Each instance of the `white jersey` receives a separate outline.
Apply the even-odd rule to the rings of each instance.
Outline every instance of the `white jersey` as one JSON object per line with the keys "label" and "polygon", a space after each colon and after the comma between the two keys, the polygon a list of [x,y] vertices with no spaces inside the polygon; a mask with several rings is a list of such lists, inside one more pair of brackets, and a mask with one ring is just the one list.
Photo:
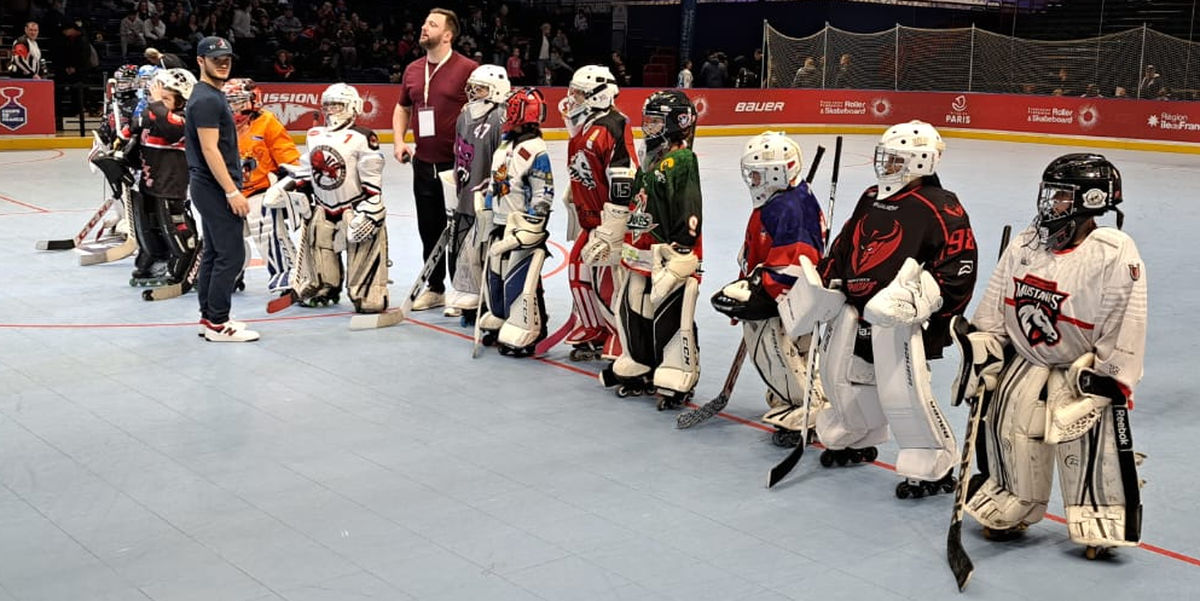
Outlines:
{"label": "white jersey", "polygon": [[315,127],[307,131],[307,153],[301,156],[300,176],[310,179],[314,197],[319,204],[328,210],[335,212],[350,208],[364,198],[380,196],[382,184],[382,172],[385,161],[376,135],[368,128],[355,126],[336,130],[324,127]]}
{"label": "white jersey", "polygon": [[487,205],[493,212],[493,224],[506,225],[509,213],[518,212],[530,215],[544,216],[549,214],[554,194],[554,185],[549,158],[544,140],[540,137],[534,136],[515,142],[511,139],[504,139],[494,153],[492,163],[492,173],[485,199]]}
{"label": "white jersey", "polygon": [[1142,376],[1146,334],[1147,296],[1146,272],[1134,241],[1126,234],[1114,228],[1102,227],[1095,230],[1077,247],[1065,252],[1051,252],[1039,247],[1036,229],[1032,227],[1020,233],[1005,252],[990,281],[972,322],[979,329],[1005,336],[1021,356],[1035,364],[1050,367],[1066,367],[1087,352],[1095,352],[1095,371],[1113,377],[1130,392]]}

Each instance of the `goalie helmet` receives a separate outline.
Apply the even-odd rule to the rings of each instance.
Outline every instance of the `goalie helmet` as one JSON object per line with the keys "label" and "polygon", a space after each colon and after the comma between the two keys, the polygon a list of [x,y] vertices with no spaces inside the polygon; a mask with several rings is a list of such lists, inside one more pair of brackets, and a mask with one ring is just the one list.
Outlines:
{"label": "goalie helmet", "polygon": [[248,78],[235,78],[226,81],[222,90],[233,113],[237,124],[241,125],[254,118],[261,111],[262,101],[261,91],[253,80]]}
{"label": "goalie helmet", "polygon": [[185,102],[189,99],[196,83],[196,79],[192,73],[186,69],[176,68],[160,70],[155,76],[155,81],[162,89],[173,91],[179,94]]}
{"label": "goalie helmet", "polygon": [[741,166],[742,176],[751,193],[754,207],[760,207],[778,192],[797,186],[802,181],[803,159],[800,147],[782,132],[767,131],[753,137],[747,142],[741,158]]}
{"label": "goalie helmet", "polygon": [[138,66],[131,64],[127,64],[119,67],[115,70],[113,76],[114,88],[114,92],[118,94],[125,93],[135,93],[138,88]]}
{"label": "goalie helmet", "polygon": [[322,111],[326,126],[335,130],[340,129],[353,124],[357,116],[363,112],[363,102],[356,89],[344,83],[334,83],[323,92],[321,97]]}
{"label": "goalie helmet", "polygon": [[546,107],[544,95],[537,89],[530,87],[524,87],[512,93],[507,101],[506,119],[503,126],[504,132],[519,131],[530,124],[536,126],[544,122],[546,115]]}
{"label": "goalie helmet", "polygon": [[874,157],[874,166],[878,183],[878,199],[885,199],[905,188],[911,182],[922,177],[934,174],[945,147],[940,135],[933,126],[923,121],[914,120],[909,122],[892,126],[885,132],[876,146]]}
{"label": "goalie helmet", "polygon": [[504,69],[495,65],[481,65],[472,71],[465,86],[465,91],[468,101],[467,107],[472,119],[480,118],[495,106],[501,106],[505,104],[511,91],[511,84]]}
{"label": "goalie helmet", "polygon": [[1122,201],[1121,177],[1118,169],[1102,155],[1093,153],[1075,153],[1061,156],[1053,160],[1044,170],[1038,196],[1036,225],[1041,245],[1050,250],[1062,250],[1071,243],[1080,224],[1109,210],[1117,210],[1116,206]]}
{"label": "goalie helmet", "polygon": [[644,135],[645,143],[644,157],[643,164],[656,161],[666,150],[671,143],[682,143],[691,148],[694,137],[697,118],[697,111],[690,99],[680,90],[664,90],[655,92],[648,97],[643,107],[641,128]]}
{"label": "goalie helmet", "polygon": [[608,67],[596,65],[587,65],[576,70],[569,84],[567,94],[559,106],[570,134],[574,136],[592,114],[610,109],[619,93],[618,83]]}

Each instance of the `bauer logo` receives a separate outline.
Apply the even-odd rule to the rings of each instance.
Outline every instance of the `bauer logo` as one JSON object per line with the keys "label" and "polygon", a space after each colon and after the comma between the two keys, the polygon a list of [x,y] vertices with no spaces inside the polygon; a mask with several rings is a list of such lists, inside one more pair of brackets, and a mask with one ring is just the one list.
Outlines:
{"label": "bauer logo", "polygon": [[735,104],[734,111],[739,113],[744,112],[779,112],[784,110],[785,102],[739,102]]}
{"label": "bauer logo", "polygon": [[967,110],[967,99],[965,95],[957,95],[951,103],[949,112],[945,114],[945,123],[951,125],[967,125],[971,123],[971,117]]}
{"label": "bauer logo", "polygon": [[15,131],[26,125],[28,121],[28,109],[17,100],[26,92],[23,88],[15,87],[0,88],[0,95],[4,98],[0,106],[0,125],[11,131]]}

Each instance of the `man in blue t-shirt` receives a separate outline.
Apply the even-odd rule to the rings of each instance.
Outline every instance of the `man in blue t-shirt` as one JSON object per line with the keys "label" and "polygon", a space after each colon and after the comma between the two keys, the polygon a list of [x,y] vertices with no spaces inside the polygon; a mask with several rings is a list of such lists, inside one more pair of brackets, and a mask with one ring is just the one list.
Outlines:
{"label": "man in blue t-shirt", "polygon": [[245,250],[243,244],[244,219],[249,209],[247,201],[240,191],[242,174],[235,122],[222,88],[231,71],[233,53],[230,41],[212,35],[201,40],[197,47],[197,60],[201,76],[192,93],[186,108],[185,147],[190,176],[189,185],[192,201],[203,219],[203,252],[196,285],[199,298],[201,333],[210,342],[241,342],[258,340],[259,334],[242,323],[230,319],[231,297],[245,262]]}

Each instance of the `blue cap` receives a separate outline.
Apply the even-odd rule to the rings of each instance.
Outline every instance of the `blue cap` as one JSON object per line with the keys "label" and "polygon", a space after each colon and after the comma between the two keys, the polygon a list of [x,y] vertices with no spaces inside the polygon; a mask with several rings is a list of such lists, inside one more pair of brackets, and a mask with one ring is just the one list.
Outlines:
{"label": "blue cap", "polygon": [[202,57],[217,57],[233,55],[233,48],[231,43],[227,40],[221,37],[215,36],[210,36],[202,39],[197,46],[197,56]]}

